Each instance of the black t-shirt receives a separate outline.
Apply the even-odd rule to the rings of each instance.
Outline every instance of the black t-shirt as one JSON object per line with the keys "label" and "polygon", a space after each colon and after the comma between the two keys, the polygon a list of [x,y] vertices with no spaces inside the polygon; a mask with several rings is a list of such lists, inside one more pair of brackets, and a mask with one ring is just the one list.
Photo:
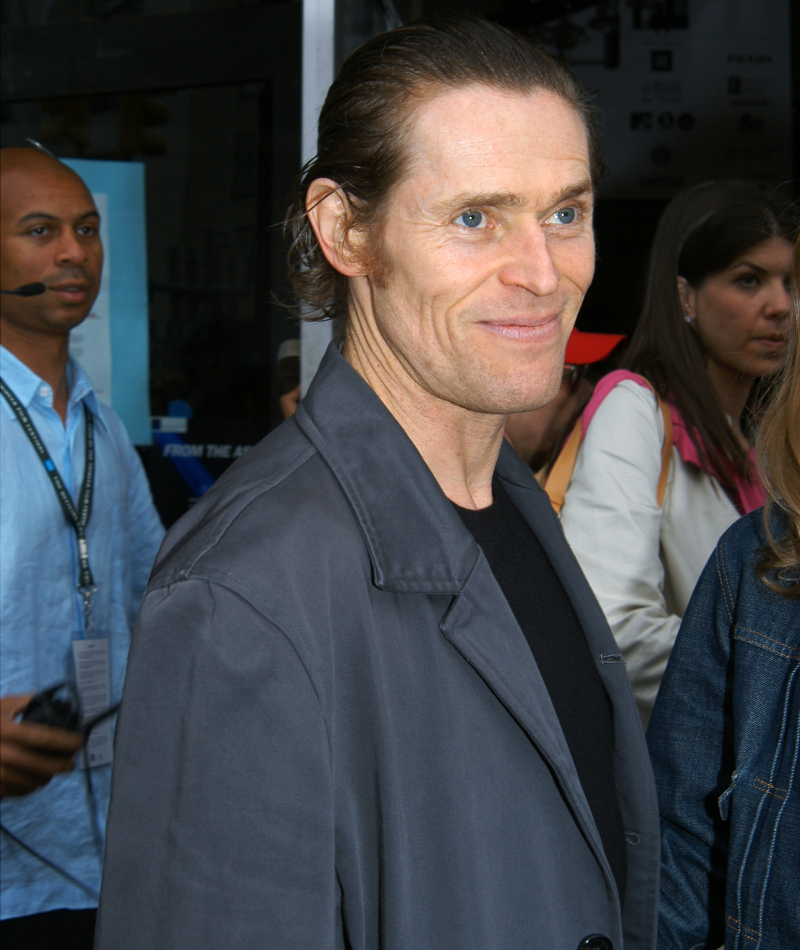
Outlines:
{"label": "black t-shirt", "polygon": [[599,832],[622,900],[625,892],[627,862],[622,821],[613,775],[613,730],[612,707],[572,605],[541,544],[495,476],[493,483],[494,503],[488,508],[476,511],[454,506],[466,526],[482,549],[518,623],[527,640],[552,701]]}

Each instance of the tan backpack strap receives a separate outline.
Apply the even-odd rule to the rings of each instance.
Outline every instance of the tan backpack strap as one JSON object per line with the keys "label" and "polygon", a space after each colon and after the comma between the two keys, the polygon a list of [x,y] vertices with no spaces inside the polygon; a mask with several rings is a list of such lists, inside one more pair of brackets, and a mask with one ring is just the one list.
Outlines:
{"label": "tan backpack strap", "polygon": [[582,417],[579,417],[572,431],[552,467],[543,487],[547,494],[556,513],[560,513],[576,462],[582,439]]}
{"label": "tan backpack strap", "polygon": [[674,441],[672,418],[669,407],[660,396],[656,394],[658,405],[661,411],[664,423],[664,440],[662,448],[662,464],[657,489],[657,502],[660,508],[663,502],[668,480],[672,449]]}

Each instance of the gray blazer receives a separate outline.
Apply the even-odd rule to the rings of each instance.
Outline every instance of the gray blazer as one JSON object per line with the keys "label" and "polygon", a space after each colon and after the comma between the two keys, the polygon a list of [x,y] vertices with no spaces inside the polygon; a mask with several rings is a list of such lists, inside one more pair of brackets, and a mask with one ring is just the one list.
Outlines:
{"label": "gray blazer", "polygon": [[118,728],[97,943],[99,950],[234,948],[401,950],[575,950],[588,934],[606,934],[616,950],[645,950],[654,944],[658,882],[658,819],[654,787],[639,718],[616,645],[545,496],[515,453],[505,445],[497,467],[507,491],[544,546],[577,612],[614,709],[615,772],[628,848],[627,899],[621,912],[615,882],[551,702],[526,641],[482,553],[407,436],[368,386],[332,347],[297,414],[244,456],[166,536],[134,632]]}

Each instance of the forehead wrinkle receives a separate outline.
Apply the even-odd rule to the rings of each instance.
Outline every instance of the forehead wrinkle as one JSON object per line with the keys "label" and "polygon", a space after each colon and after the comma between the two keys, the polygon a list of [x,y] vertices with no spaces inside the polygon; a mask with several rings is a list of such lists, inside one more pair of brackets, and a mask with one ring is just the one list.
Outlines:
{"label": "forehead wrinkle", "polygon": [[[393,188],[392,198],[409,201],[420,218],[432,219],[445,213],[471,206],[523,209],[539,214],[551,204],[583,195],[590,205],[593,195],[586,129],[569,105],[556,98],[557,112],[553,115],[553,98],[542,90],[527,96],[505,95],[498,90],[484,89],[476,99],[474,89],[450,91],[421,104],[415,109],[405,131],[404,168]],[[536,106],[532,114],[537,133],[526,137],[519,131],[528,127],[519,109],[508,110],[507,103]],[[487,132],[476,140],[475,115],[489,112]],[[456,189],[447,188],[465,177],[474,181],[475,189],[450,196]],[[454,109],[443,109],[442,100],[452,100]],[[551,134],[547,124],[554,117],[557,128]],[[465,106],[463,101],[467,92],[472,93]],[[464,115],[467,106],[470,118]]]}
{"label": "forehead wrinkle", "polygon": [[[460,151],[481,153],[499,146],[505,155],[514,151],[514,139],[525,155],[529,154],[530,144],[525,141],[525,127],[520,128],[520,115],[509,114],[507,106],[514,103],[532,107],[535,117],[541,115],[546,119],[555,104],[557,113],[553,118],[559,127],[551,130],[539,129],[538,137],[551,145],[558,144],[568,151],[558,158],[589,163],[589,145],[585,127],[576,109],[557,94],[545,89],[534,89],[527,93],[516,93],[479,83],[446,90],[418,103],[408,115],[404,133],[407,158],[435,160],[443,154],[448,157]],[[466,96],[471,97],[474,108],[471,114],[486,113],[492,124],[487,128],[464,127],[458,114],[461,100]],[[578,132],[578,142],[573,144],[581,154],[569,154],[572,150],[569,143],[564,142],[565,130],[568,136],[573,132]],[[442,137],[443,126],[456,136]],[[447,107],[451,101],[455,106],[455,117]],[[554,157],[547,149],[541,157],[549,159]]]}

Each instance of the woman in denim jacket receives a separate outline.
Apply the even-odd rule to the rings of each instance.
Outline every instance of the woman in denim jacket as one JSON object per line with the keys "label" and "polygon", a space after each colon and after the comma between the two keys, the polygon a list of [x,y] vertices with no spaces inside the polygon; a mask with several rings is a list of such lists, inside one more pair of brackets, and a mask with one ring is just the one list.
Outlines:
{"label": "woman in denim jacket", "polygon": [[[800,334],[795,300],[794,338],[782,381],[760,437],[760,461],[769,499],[765,510],[748,514],[726,532],[703,572],[686,613],[654,709],[647,736],[658,789],[662,829],[662,875],[658,950],[713,950],[724,943],[725,950],[787,950],[800,947]],[[794,259],[795,289],[800,285],[800,241]]]}

